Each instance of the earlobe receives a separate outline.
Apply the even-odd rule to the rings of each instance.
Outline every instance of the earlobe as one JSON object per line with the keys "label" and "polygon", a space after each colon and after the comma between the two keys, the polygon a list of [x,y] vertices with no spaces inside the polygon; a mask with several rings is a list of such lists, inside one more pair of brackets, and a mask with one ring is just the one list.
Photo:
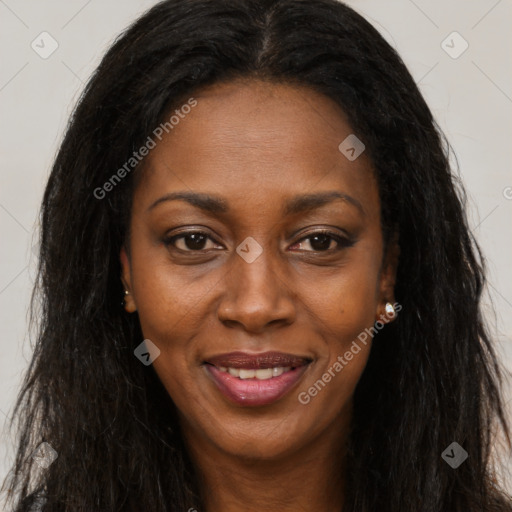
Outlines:
{"label": "earlobe", "polygon": [[398,242],[398,235],[396,232],[388,242],[386,253],[383,259],[383,265],[380,280],[380,297],[377,315],[380,319],[386,323],[393,321],[396,317],[399,310],[394,298],[394,291],[396,280],[396,276],[399,258],[400,250]]}
{"label": "earlobe", "polygon": [[120,252],[121,274],[121,280],[123,284],[124,290],[124,296],[122,301],[122,305],[127,313],[134,313],[137,309],[134,298],[132,294],[131,279],[131,268],[129,259],[128,255],[124,246],[122,246]]}

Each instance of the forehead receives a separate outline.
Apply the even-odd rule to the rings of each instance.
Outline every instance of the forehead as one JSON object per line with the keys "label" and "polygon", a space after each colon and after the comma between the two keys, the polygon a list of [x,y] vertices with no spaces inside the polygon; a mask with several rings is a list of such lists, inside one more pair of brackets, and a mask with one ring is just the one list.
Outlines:
{"label": "forehead", "polygon": [[334,189],[370,203],[379,202],[371,162],[364,153],[354,160],[349,160],[339,149],[340,144],[354,133],[343,110],[332,100],[308,88],[288,85],[254,81],[236,81],[207,87],[193,94],[197,104],[192,108],[181,111],[179,105],[174,125],[150,153],[144,163],[144,172],[134,200],[146,204],[166,193],[185,190],[211,193],[229,198],[231,202],[245,204],[250,201],[253,208],[265,207],[272,201],[282,201],[283,197]]}

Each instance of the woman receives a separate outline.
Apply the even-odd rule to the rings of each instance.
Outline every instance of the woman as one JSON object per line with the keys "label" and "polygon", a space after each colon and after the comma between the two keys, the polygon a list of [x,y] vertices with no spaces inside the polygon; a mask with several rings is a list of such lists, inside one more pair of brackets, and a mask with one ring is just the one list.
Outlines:
{"label": "woman", "polygon": [[168,0],[155,6],[122,35],[105,56],[78,104],[55,162],[43,200],[40,278],[42,321],[35,353],[14,413],[21,419],[19,449],[9,484],[17,512],[31,510],[39,501],[43,511],[187,511],[228,512],[236,510],[371,511],[511,511],[510,499],[498,489],[489,458],[495,426],[510,440],[500,392],[500,370],[478,305],[485,280],[480,256],[465,219],[463,192],[449,168],[446,143],[404,63],[373,27],[348,7],[333,0]]}

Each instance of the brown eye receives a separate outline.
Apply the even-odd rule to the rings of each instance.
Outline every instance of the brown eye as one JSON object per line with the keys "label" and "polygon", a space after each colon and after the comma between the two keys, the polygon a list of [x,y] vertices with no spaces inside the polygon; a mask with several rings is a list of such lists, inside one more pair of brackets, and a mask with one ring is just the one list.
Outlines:
{"label": "brown eye", "polygon": [[197,231],[190,232],[172,236],[165,239],[164,242],[166,246],[170,245],[179,250],[186,252],[190,252],[206,250],[213,248],[216,248],[215,243],[213,247],[207,247],[207,242],[209,241],[214,242],[206,233]]}
{"label": "brown eye", "polygon": [[[317,231],[319,232],[312,233],[304,237],[294,245],[299,245],[299,249],[308,252],[327,252],[340,250],[345,247],[348,247],[354,244],[350,240],[332,232],[326,231]],[[307,249],[308,244],[311,250]],[[304,241],[310,241],[306,244]]]}

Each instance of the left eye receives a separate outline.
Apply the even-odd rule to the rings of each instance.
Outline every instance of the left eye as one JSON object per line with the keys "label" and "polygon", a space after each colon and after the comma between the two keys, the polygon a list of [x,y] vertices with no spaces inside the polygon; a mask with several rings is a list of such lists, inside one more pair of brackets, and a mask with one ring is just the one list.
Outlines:
{"label": "left eye", "polygon": [[[300,245],[299,249],[304,250],[305,241],[309,241],[308,244],[312,249],[312,251],[305,249],[308,252],[320,252],[335,251],[350,245],[350,241],[347,239],[331,232],[317,232],[308,235],[295,244],[295,246]],[[334,247],[331,246],[334,241]]]}

